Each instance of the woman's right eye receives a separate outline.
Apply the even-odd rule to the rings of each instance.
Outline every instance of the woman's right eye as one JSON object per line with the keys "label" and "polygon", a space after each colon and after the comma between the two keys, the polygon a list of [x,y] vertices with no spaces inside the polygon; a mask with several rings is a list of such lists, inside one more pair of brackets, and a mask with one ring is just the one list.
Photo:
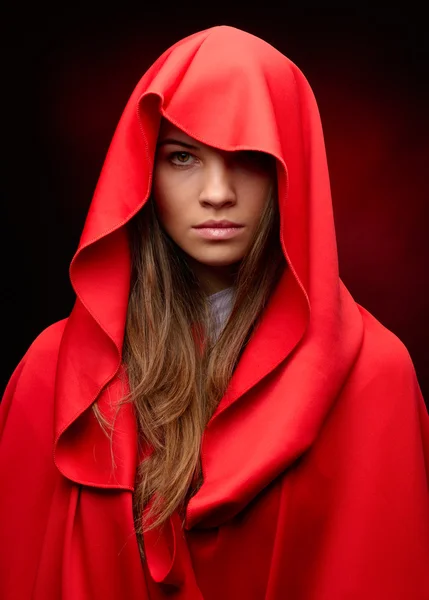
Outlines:
{"label": "woman's right eye", "polygon": [[172,164],[179,167],[183,166],[187,166],[191,163],[190,158],[193,156],[189,153],[184,151],[176,151],[168,155],[169,159]]}

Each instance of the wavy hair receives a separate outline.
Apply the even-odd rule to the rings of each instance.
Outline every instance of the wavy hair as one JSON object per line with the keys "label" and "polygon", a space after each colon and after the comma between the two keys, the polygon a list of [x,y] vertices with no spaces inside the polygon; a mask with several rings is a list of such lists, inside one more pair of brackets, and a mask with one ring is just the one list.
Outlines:
{"label": "wavy hair", "polygon": [[[200,450],[203,431],[226,390],[235,367],[286,264],[280,242],[280,223],[277,193],[271,190],[249,250],[236,269],[232,312],[218,338],[213,335],[214,331],[207,297],[188,263],[186,255],[165,232],[157,216],[155,202],[152,197],[128,224],[132,264],[132,277],[123,349],[123,361],[130,391],[124,401],[133,402],[139,433],[139,451],[142,458],[137,470],[134,497],[134,511],[137,537],[142,551],[142,532],[163,524],[176,509],[182,515],[188,500],[202,485]],[[99,411],[94,404],[95,415],[102,421]]]}

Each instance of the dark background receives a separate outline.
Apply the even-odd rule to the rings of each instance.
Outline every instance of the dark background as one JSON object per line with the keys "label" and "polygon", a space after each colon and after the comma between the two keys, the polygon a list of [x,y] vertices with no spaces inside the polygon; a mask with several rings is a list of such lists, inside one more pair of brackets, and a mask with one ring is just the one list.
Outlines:
{"label": "dark background", "polygon": [[318,101],[324,127],[334,204],[341,275],[355,299],[402,339],[411,354],[426,403],[429,399],[428,309],[429,139],[428,99],[429,44],[423,12],[412,6],[379,10],[363,6],[343,12],[324,6],[324,12],[282,3],[282,11],[260,2],[257,9],[222,9],[219,4],[199,4],[182,2],[170,6],[159,2],[160,8],[116,5],[110,14],[106,5],[97,11],[52,8],[53,12],[19,7],[3,15],[2,50],[2,123],[3,169],[2,268],[3,334],[2,387],[33,339],[48,325],[67,316],[75,300],[68,276],[68,265],[76,249],[85,217],[110,140],[130,93],[146,69],[166,48],[186,35],[214,25],[230,24],[262,37],[294,61],[308,78]]}

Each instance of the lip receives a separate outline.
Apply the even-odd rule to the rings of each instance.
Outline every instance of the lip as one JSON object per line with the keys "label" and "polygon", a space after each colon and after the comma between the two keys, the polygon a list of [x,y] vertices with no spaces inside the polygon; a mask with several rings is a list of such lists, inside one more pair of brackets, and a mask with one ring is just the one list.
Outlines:
{"label": "lip", "polygon": [[236,236],[241,234],[244,230],[244,226],[228,227],[209,227],[206,226],[202,227],[194,228],[197,235],[203,238],[210,240],[215,240],[217,241],[230,239]]}
{"label": "lip", "polygon": [[238,223],[227,220],[208,220],[198,225],[194,226],[195,229],[208,228],[240,228],[244,226]]}

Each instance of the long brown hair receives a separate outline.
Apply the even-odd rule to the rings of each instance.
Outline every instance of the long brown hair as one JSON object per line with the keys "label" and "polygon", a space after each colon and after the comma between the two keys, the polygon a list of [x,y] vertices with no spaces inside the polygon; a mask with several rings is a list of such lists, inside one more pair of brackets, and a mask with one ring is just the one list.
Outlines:
{"label": "long brown hair", "polygon": [[[128,224],[133,269],[123,350],[123,361],[126,369],[130,392],[125,401],[132,401],[135,411],[143,458],[137,470],[134,504],[136,531],[140,541],[143,529],[148,530],[160,525],[177,509],[181,512],[190,496],[195,493],[202,482],[200,459],[200,448],[203,431],[226,389],[239,358],[286,263],[280,245],[277,193],[272,190],[250,248],[237,269],[232,312],[217,340],[212,337],[212,326],[207,298],[186,259],[186,255],[164,231],[157,217],[155,203],[152,197]],[[151,450],[145,455],[145,447]],[[95,405],[96,416],[100,417]]]}

